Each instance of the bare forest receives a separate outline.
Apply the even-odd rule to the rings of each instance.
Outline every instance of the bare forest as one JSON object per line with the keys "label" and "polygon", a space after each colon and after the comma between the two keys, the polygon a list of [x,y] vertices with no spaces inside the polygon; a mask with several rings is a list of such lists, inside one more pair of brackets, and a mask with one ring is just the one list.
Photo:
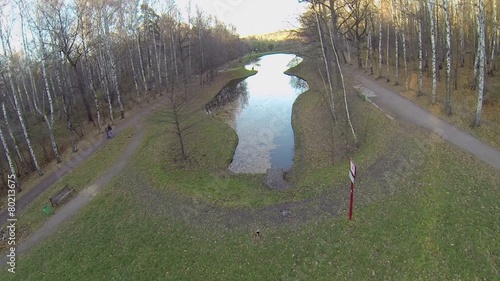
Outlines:
{"label": "bare forest", "polygon": [[[0,157],[0,172],[5,180],[8,174],[16,174],[20,179],[32,173],[43,175],[43,165],[53,161],[60,162],[63,151],[78,151],[78,142],[87,136],[101,134],[108,123],[113,125],[115,118],[124,118],[130,109],[151,102],[158,96],[178,91],[194,80],[201,84],[210,82],[226,62],[239,58],[252,50],[271,51],[277,47],[273,43],[259,42],[255,37],[242,40],[234,28],[203,12],[197,7],[177,7],[175,1],[160,1],[161,5],[153,5],[137,0],[81,0],[61,1],[15,0],[4,3],[0,29],[0,98],[2,105],[0,136],[3,153]],[[347,88],[342,65],[351,64],[392,84],[416,89],[417,94],[430,96],[433,104],[442,104],[447,115],[453,115],[454,94],[465,79],[468,88],[475,93],[475,108],[470,127],[480,127],[485,99],[494,98],[494,93],[489,94],[485,81],[497,74],[498,33],[497,6],[496,0],[430,0],[420,1],[398,0],[308,0],[308,9],[301,17],[301,27],[294,37],[302,42],[300,53],[310,53],[303,50],[315,50],[329,105],[335,123],[345,122],[345,134],[353,146],[358,144],[356,131],[350,120]],[[445,85],[444,102],[438,94],[438,85]],[[424,76],[432,81],[430,86],[425,85]],[[182,16],[182,9],[187,10],[188,18]]]}
{"label": "bare forest", "polygon": [[[318,66],[323,73],[323,80],[334,119],[347,115],[347,126],[352,131],[353,141],[356,142],[356,134],[350,123],[346,94],[346,84],[342,72],[342,65],[351,64],[360,70],[364,71],[395,86],[403,86],[405,90],[415,91],[417,96],[429,95],[433,107],[443,104],[444,113],[450,117],[453,113],[453,94],[466,83],[466,89],[474,92],[475,98],[474,112],[470,117],[470,127],[477,128],[482,123],[483,105],[488,98],[491,104],[496,99],[494,90],[484,82],[488,79],[493,80],[497,70],[498,37],[497,0],[477,0],[473,1],[455,0],[425,0],[421,1],[395,0],[308,0],[309,8],[301,17],[300,35],[305,45],[314,47],[317,51]],[[444,96],[438,95],[438,90],[441,85]],[[431,81],[429,86],[425,85],[424,77]]]}
{"label": "bare forest", "polygon": [[[113,124],[116,118],[124,118],[128,110],[153,101],[157,97],[180,89],[193,80],[201,84],[210,82],[223,64],[248,52],[252,45],[240,38],[233,26],[227,25],[196,7],[177,7],[174,1],[166,1],[154,8],[146,2],[105,0],[41,1],[18,0],[2,3],[3,13],[0,26],[0,96],[2,111],[0,130],[2,153],[0,158],[1,178],[7,180],[7,174],[16,174],[21,180],[26,176],[33,173],[43,174],[44,164],[54,161],[61,162],[61,153],[70,150],[75,153],[78,149],[78,142],[87,136],[97,135],[103,132],[106,124]],[[187,10],[188,18],[182,16],[181,9]]]}

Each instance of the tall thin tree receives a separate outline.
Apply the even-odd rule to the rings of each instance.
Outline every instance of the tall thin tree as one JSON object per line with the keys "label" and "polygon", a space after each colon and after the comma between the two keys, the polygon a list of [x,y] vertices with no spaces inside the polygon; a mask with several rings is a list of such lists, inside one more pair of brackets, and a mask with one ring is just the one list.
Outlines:
{"label": "tall thin tree", "polygon": [[445,14],[446,44],[446,93],[445,112],[448,116],[452,114],[451,99],[451,67],[452,63],[451,40],[451,23],[450,18],[449,5],[448,0],[442,0],[443,10]]}
{"label": "tall thin tree", "polygon": [[432,82],[432,103],[434,104],[436,103],[437,89],[437,61],[436,46],[435,23],[434,11],[435,9],[435,0],[427,0],[427,5],[429,16],[430,34],[431,38],[432,56],[432,73],[433,77]]}
{"label": "tall thin tree", "polygon": [[481,123],[482,108],[483,104],[484,90],[484,79],[485,57],[485,19],[484,0],[477,0],[477,12],[478,36],[478,44],[477,48],[478,58],[478,70],[477,87],[478,95],[476,113],[474,122],[472,127],[479,127]]}

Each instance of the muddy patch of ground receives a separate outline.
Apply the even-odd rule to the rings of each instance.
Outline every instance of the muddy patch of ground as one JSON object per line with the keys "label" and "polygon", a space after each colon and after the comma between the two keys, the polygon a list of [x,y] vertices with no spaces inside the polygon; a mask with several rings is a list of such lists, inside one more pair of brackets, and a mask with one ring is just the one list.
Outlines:
{"label": "muddy patch of ground", "polygon": [[284,190],[289,189],[293,187],[292,183],[288,182],[285,178],[285,172],[281,169],[268,169],[265,176],[265,186],[271,189],[276,190]]}

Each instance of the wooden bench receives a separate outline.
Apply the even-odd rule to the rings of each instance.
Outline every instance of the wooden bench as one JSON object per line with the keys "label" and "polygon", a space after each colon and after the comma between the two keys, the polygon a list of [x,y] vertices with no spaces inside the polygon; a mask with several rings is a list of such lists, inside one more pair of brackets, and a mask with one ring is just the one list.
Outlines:
{"label": "wooden bench", "polygon": [[59,206],[65,198],[66,199],[70,194],[74,193],[75,190],[74,189],[69,187],[69,185],[64,185],[66,186],[55,194],[49,197],[49,201],[51,202],[52,206]]}

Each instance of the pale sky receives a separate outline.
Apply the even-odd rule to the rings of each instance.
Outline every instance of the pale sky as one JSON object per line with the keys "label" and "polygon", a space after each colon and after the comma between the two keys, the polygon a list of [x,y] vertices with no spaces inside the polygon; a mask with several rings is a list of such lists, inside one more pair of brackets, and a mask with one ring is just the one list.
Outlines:
{"label": "pale sky", "polygon": [[[195,14],[195,7],[197,6],[206,13],[215,16],[220,20],[228,24],[234,25],[239,35],[243,37],[250,35],[268,33],[286,29],[290,29],[299,27],[298,18],[305,10],[307,5],[296,0],[191,0],[192,8],[191,14]],[[18,16],[18,10],[12,11],[10,5],[2,6],[7,3],[14,4],[8,0],[0,0],[0,11],[0,20],[11,24],[4,25],[12,32],[12,43],[14,48],[17,48],[17,44],[21,41],[20,22],[16,21],[12,23]],[[185,21],[187,21],[187,7],[190,0],[174,0],[178,8],[182,13]],[[165,0],[158,0],[155,2],[160,3]]]}
{"label": "pale sky", "polygon": [[[202,10],[209,14],[217,16],[223,22],[234,25],[241,36],[247,36],[247,35],[268,33],[280,30],[298,27],[297,17],[305,10],[306,4],[298,3],[298,0],[191,0],[193,13],[194,13],[196,4]],[[183,12],[185,11],[189,0],[176,0],[178,8]]]}

